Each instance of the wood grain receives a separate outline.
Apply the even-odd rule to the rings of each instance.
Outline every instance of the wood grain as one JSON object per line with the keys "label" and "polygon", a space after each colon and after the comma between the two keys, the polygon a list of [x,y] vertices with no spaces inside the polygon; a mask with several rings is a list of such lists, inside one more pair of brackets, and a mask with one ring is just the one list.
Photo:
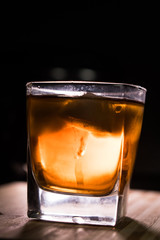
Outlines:
{"label": "wood grain", "polygon": [[131,190],[129,195],[127,216],[119,224],[116,228],[96,226],[80,225],[57,223],[45,221],[33,220],[28,219],[26,214],[27,210],[27,201],[26,203],[27,196],[26,189],[27,187],[25,182],[13,182],[15,183],[6,184],[0,186],[0,239],[43,239],[48,240],[52,239],[57,240],[70,240],[74,239],[79,240],[102,240],[107,239],[122,240],[126,239],[131,240],[156,240],[160,239],[160,192],[136,190]]}

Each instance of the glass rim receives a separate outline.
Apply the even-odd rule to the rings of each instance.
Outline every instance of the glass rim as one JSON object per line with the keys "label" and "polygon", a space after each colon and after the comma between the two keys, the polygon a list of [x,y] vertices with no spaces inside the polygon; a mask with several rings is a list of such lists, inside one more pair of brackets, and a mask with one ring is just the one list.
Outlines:
{"label": "glass rim", "polygon": [[70,80],[68,81],[31,81],[26,83],[26,87],[28,87],[33,84],[52,84],[50,85],[59,84],[90,84],[101,85],[105,85],[126,86],[135,88],[145,91],[143,92],[147,92],[147,89],[146,88],[139,85],[129,83],[117,82],[105,82],[101,81],[103,82],[97,81],[82,81]]}

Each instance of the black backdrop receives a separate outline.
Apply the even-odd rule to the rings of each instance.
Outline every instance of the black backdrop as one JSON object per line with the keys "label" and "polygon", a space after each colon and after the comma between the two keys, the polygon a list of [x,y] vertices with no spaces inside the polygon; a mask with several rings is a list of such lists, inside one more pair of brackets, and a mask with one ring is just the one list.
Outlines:
{"label": "black backdrop", "polygon": [[158,35],[158,14],[155,5],[138,4],[133,5],[125,3],[120,6],[116,1],[112,1],[108,4],[100,1],[88,1],[78,3],[74,5],[68,2],[56,4],[56,0],[53,6],[19,4],[0,7],[2,12],[0,25],[1,29],[0,55],[1,117],[1,155],[0,182],[3,183],[16,180],[26,180],[25,166],[26,158],[26,110],[25,87],[26,82],[31,81],[60,80],[91,80],[117,82],[126,82],[140,85],[147,88],[147,94],[145,111],[142,132],[133,176],[131,186],[137,188],[160,190],[160,168],[159,151],[160,145],[159,132],[159,123],[160,121],[158,103],[159,88],[158,81],[160,77]]}

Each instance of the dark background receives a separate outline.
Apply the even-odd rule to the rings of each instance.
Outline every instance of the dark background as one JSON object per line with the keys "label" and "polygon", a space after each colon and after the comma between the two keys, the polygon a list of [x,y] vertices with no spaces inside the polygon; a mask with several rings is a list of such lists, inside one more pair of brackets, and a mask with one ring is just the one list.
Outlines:
{"label": "dark background", "polygon": [[0,183],[21,180],[26,180],[26,109],[25,86],[26,82],[31,81],[60,80],[91,80],[117,82],[126,82],[140,85],[148,89],[147,94],[144,118],[142,132],[135,167],[131,184],[133,188],[160,190],[160,159],[159,155],[160,143],[160,130],[159,125],[160,121],[159,112],[159,81],[160,77],[159,58],[159,28],[158,24],[159,20],[158,7],[153,3],[134,2],[134,4],[126,2],[119,4],[118,1],[111,1],[105,4],[101,1],[89,1],[72,3],[65,1],[54,2],[52,6],[41,4],[39,3],[35,6],[24,3],[16,3],[1,5],[0,26],[0,86],[1,92],[0,96],[1,102],[1,154]]}

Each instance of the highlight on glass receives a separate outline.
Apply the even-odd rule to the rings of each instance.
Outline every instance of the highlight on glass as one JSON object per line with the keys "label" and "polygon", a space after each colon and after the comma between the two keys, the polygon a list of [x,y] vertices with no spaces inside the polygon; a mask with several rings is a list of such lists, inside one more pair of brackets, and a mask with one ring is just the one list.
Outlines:
{"label": "highlight on glass", "polygon": [[141,131],[143,116],[146,93],[146,89],[142,87],[130,84],[118,83],[73,81],[60,82],[30,82],[26,84],[27,96],[28,162],[28,217],[61,222],[115,226],[120,219],[125,216],[126,210],[126,201]]}

